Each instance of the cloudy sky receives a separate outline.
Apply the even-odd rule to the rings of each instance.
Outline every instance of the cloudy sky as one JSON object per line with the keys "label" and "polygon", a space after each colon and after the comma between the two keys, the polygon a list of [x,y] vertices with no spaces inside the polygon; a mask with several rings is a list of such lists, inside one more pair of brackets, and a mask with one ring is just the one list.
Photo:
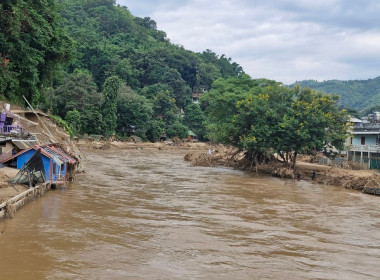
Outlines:
{"label": "cloudy sky", "polygon": [[125,6],[137,17],[150,17],[157,22],[158,29],[165,31],[171,42],[182,45],[187,49],[198,52],[210,49],[219,55],[224,54],[242,66],[251,77],[273,79],[287,84],[306,79],[311,79],[320,81],[335,79],[345,80],[374,78],[380,76],[380,0],[374,0],[184,0],[117,0],[118,4]]}

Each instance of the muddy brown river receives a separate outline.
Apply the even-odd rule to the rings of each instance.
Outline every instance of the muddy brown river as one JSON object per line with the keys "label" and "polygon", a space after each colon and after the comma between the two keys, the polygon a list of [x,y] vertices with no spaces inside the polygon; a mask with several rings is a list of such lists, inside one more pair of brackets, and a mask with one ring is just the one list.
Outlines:
{"label": "muddy brown river", "polygon": [[66,189],[51,191],[41,199],[31,202],[18,211],[13,219],[0,222],[0,279],[233,279],[380,279],[380,198],[336,187],[314,184],[303,181],[285,180],[223,168],[190,167],[183,159],[185,151],[125,150],[121,151],[101,151],[88,153],[86,173],[79,175],[76,182]]}

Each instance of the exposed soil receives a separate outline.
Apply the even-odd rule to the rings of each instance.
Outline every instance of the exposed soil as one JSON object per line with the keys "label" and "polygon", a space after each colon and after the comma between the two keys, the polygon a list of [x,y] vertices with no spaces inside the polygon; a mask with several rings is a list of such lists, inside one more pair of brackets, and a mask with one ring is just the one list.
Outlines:
{"label": "exposed soil", "polygon": [[[70,137],[63,128],[57,126],[54,120],[42,113],[37,117],[34,113],[19,107],[12,105],[11,110],[13,112],[18,112],[15,115],[18,122],[26,130],[25,137],[28,134],[34,137],[42,145],[51,144],[53,143],[58,145],[72,156],[82,161],[82,154]],[[0,203],[26,190],[29,187],[26,185],[18,185],[14,186],[7,181],[15,176],[19,170],[15,168],[4,167],[0,169]]]}
{"label": "exposed soil", "polygon": [[17,184],[13,186],[9,183],[7,181],[12,178],[17,174],[18,170],[18,169],[6,167],[4,167],[0,169],[0,203],[1,203],[9,199],[26,190],[28,186],[26,185],[21,185]]}
{"label": "exposed soil", "polygon": [[212,153],[213,154],[203,152],[199,153],[187,153],[184,160],[190,161],[193,166],[216,166],[220,165],[232,167],[239,169],[250,170],[256,172],[264,172],[276,176],[284,178],[289,178],[301,180],[312,180],[312,175],[315,170],[315,176],[314,181],[321,184],[325,184],[346,187],[344,188],[358,190],[362,191],[368,189],[380,188],[380,175],[377,170],[355,170],[317,164],[300,161],[298,161],[295,170],[285,167],[281,162],[272,162],[257,166],[257,167],[244,161],[244,155],[231,148],[220,148]]}

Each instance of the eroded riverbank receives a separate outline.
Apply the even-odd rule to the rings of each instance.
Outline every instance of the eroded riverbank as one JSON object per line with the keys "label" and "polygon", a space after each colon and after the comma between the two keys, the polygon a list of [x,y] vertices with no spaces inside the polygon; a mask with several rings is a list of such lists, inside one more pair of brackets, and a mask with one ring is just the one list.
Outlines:
{"label": "eroded riverbank", "polygon": [[[81,146],[91,149],[154,149],[175,151],[176,150],[186,151],[184,158],[187,161],[193,166],[205,166],[209,167],[220,166],[229,167],[240,170],[259,172],[283,178],[297,179],[297,174],[301,180],[312,181],[321,184],[338,186],[359,191],[369,191],[372,189],[380,189],[380,175],[378,170],[355,170],[342,168],[334,166],[329,166],[306,162],[298,160],[295,171],[284,167],[281,163],[272,162],[267,164],[260,165],[256,168],[247,168],[243,159],[242,153],[237,153],[235,149],[221,145],[211,145],[204,143],[183,143],[179,145],[169,145],[162,143],[132,143],[114,142],[112,143],[103,143],[81,144]],[[315,170],[316,175],[313,181],[312,175]]]}

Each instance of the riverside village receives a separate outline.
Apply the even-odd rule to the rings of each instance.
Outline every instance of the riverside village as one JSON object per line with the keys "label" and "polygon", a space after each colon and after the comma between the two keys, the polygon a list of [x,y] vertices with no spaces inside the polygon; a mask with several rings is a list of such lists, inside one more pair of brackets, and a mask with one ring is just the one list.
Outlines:
{"label": "riverside village", "polygon": [[[1,103],[2,109],[0,120],[0,144],[1,148],[0,163],[0,179],[2,180],[0,190],[0,218],[12,217],[16,209],[28,201],[40,196],[49,189],[64,186],[75,178],[75,173],[82,169],[81,162],[81,153],[76,144],[86,147],[91,146],[95,149],[103,149],[105,154],[110,145],[116,147],[138,147],[180,148],[203,145],[202,143],[198,143],[197,136],[190,130],[187,139],[179,140],[175,144],[171,139],[167,139],[158,146],[141,142],[138,137],[132,137],[124,145],[116,138],[106,139],[101,135],[94,135],[86,139],[74,142],[66,132],[61,128],[46,114],[40,111],[36,111],[31,108],[25,109],[11,109],[9,104]],[[349,132],[344,151],[334,151],[337,155],[333,160],[320,156],[311,160],[314,164],[309,166],[307,161],[300,162],[298,173],[307,178],[311,176],[314,171],[319,173],[317,177],[319,182],[344,186],[362,191],[369,194],[380,195],[379,176],[374,174],[380,170],[380,112],[375,112],[362,119],[350,117]],[[224,165],[231,166],[230,153],[215,153],[212,146],[204,146],[203,149],[209,148],[207,154],[198,154],[194,159],[192,153],[188,158],[193,161],[193,165]],[[273,166],[269,167],[262,167],[262,171],[281,177],[295,178],[294,173],[290,174],[284,173]],[[198,103],[203,93],[193,95],[193,102]]]}

